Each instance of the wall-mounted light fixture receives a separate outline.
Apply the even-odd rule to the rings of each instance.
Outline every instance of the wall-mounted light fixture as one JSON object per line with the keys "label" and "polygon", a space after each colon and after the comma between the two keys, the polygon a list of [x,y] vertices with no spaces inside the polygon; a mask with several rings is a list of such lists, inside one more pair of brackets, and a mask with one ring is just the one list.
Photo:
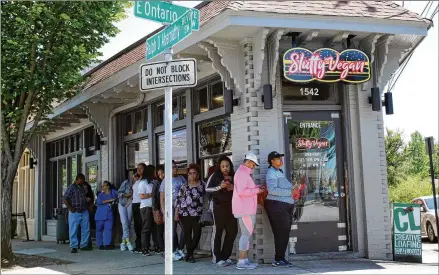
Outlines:
{"label": "wall-mounted light fixture", "polygon": [[224,91],[224,95],[223,96],[224,102],[225,114],[232,114],[233,112],[233,107],[235,106],[239,106],[240,102],[239,98],[234,99],[233,96],[233,90],[229,89],[228,89]]}
{"label": "wall-mounted light fixture", "polygon": [[29,169],[34,169],[34,165],[37,165],[37,161],[35,160],[31,157],[29,159]]}
{"label": "wall-mounted light fixture", "polygon": [[264,109],[273,109],[273,104],[272,89],[272,85],[270,84],[267,84],[263,85],[263,94],[261,98],[261,99],[264,104]]}
{"label": "wall-mounted light fixture", "polygon": [[375,88],[371,88],[371,95],[368,99],[369,104],[373,105],[372,106],[372,110],[375,111],[381,111],[383,105],[385,107],[387,116],[388,115],[390,115],[394,114],[393,105],[393,97],[391,92],[386,92],[384,95],[384,100],[382,101],[379,89],[378,87],[373,87]]}

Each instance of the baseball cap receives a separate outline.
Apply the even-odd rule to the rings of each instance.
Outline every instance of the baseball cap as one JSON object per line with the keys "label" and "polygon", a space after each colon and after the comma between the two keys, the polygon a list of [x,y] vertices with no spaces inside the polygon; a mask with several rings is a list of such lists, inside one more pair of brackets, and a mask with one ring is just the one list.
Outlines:
{"label": "baseball cap", "polygon": [[278,158],[280,158],[284,156],[284,154],[281,154],[276,151],[271,152],[268,156],[268,159],[269,167],[271,167],[271,160]]}
{"label": "baseball cap", "polygon": [[250,160],[254,162],[258,167],[259,165],[259,163],[257,157],[254,153],[250,152],[248,152],[245,156],[244,160],[245,159],[246,160]]}

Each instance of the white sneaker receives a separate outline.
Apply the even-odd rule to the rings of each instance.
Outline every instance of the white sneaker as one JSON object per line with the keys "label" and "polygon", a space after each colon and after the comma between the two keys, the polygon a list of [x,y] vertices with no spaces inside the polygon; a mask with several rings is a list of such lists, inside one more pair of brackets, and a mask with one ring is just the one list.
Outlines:
{"label": "white sneaker", "polygon": [[238,262],[236,266],[236,269],[241,270],[252,270],[257,268],[258,266],[259,265],[250,262],[250,261],[247,260],[243,263]]}
{"label": "white sneaker", "polygon": [[134,249],[134,248],[130,242],[129,241],[126,245],[129,251],[133,251]]}
{"label": "white sneaker", "polygon": [[173,259],[174,261],[178,261],[182,259],[183,258],[176,250],[173,254]]}
{"label": "white sneaker", "polygon": [[185,254],[183,250],[176,250],[176,251],[182,258],[186,255]]}
{"label": "white sneaker", "polygon": [[229,262],[222,260],[218,262],[217,265],[219,267],[226,267],[231,265]]}
{"label": "white sneaker", "polygon": [[237,264],[237,261],[230,259],[228,259],[225,261],[231,265]]}
{"label": "white sneaker", "polygon": [[126,251],[127,249],[127,247],[125,243],[121,243],[120,246],[120,250],[122,251]]}

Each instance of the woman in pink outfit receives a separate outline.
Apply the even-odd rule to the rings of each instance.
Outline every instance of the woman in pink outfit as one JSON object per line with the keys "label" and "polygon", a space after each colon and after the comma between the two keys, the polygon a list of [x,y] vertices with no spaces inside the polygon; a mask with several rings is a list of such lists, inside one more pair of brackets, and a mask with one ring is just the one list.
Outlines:
{"label": "woman in pink outfit", "polygon": [[250,152],[245,157],[244,161],[237,170],[234,177],[234,190],[232,200],[232,210],[233,214],[238,220],[241,231],[241,236],[239,242],[239,259],[236,268],[240,270],[249,269],[254,269],[258,267],[258,264],[250,263],[248,259],[249,240],[253,233],[255,225],[257,208],[257,194],[264,192],[265,188],[257,186],[254,182],[251,176],[251,173],[255,167],[259,165],[256,155]]}

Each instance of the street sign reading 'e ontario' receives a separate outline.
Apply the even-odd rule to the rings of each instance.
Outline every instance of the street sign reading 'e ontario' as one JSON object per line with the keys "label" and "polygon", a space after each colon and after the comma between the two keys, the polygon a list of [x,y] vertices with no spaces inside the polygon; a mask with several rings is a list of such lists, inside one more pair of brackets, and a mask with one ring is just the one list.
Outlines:
{"label": "street sign reading 'e ontario'", "polygon": [[199,21],[200,15],[199,10],[195,9],[188,8],[166,2],[160,1],[135,1],[135,5],[134,12],[135,16],[146,19],[161,23],[166,23],[171,24],[186,13],[187,11],[192,10],[192,25],[193,23],[192,29],[196,31],[200,30],[199,29]]}

